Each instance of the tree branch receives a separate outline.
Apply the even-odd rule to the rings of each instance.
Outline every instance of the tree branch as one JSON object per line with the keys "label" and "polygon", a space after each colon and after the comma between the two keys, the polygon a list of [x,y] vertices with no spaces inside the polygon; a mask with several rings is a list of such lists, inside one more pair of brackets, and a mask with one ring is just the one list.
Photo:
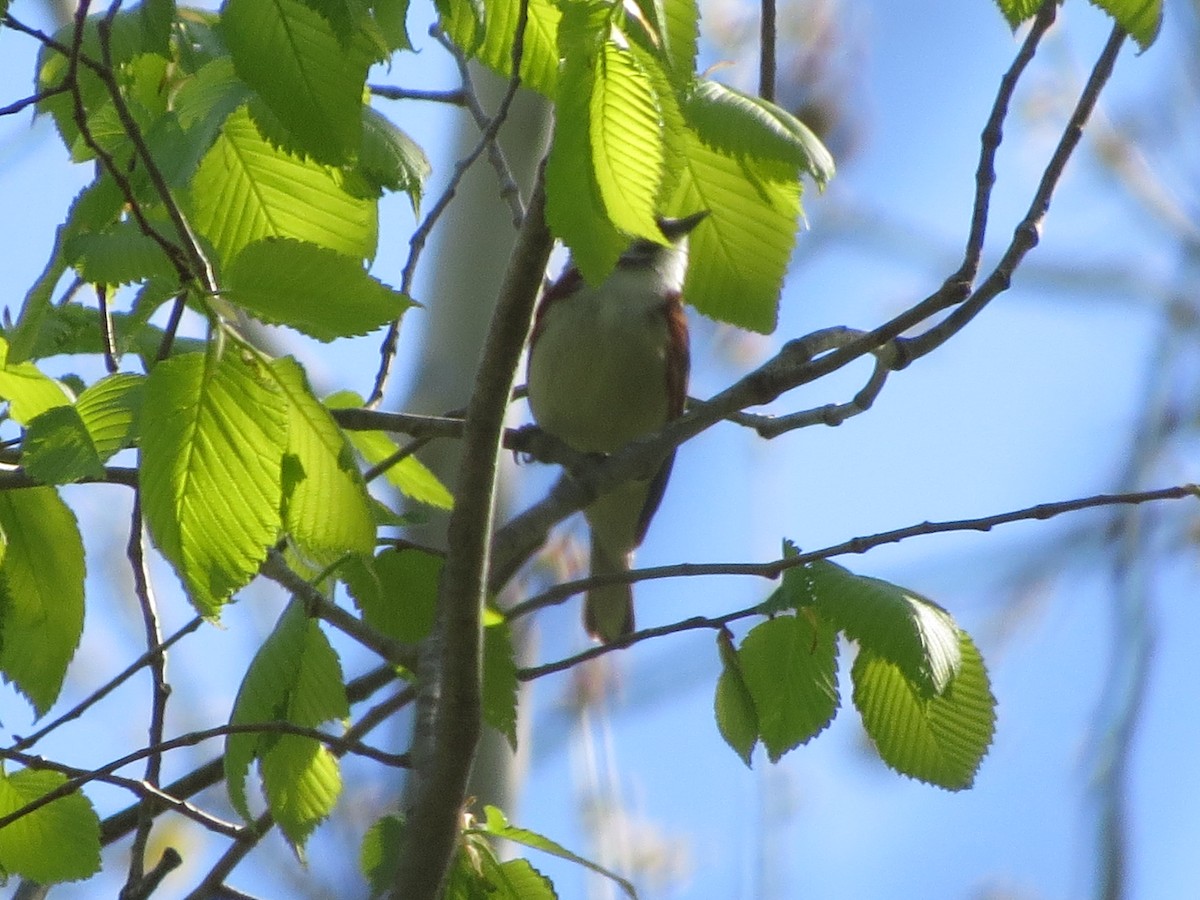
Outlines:
{"label": "tree branch", "polygon": [[[434,630],[422,648],[414,753],[415,770],[409,826],[422,840],[406,842],[394,881],[393,896],[407,900],[433,900],[438,896],[458,841],[459,815],[480,733],[482,631],[480,618],[487,593],[497,470],[505,412],[553,241],[544,221],[544,184],[539,174],[489,328],[464,424],[463,455],[457,482],[461,488],[448,527],[448,553],[442,574]],[[522,34],[527,4],[516,32]]]}
{"label": "tree branch", "polygon": [[[776,579],[785,571],[819,560],[850,554],[861,554],[876,547],[920,536],[962,531],[986,532],[997,526],[1023,520],[1045,520],[1067,513],[1095,508],[1123,505],[1137,505],[1168,500],[1200,497],[1200,485],[1187,484],[1147,491],[1098,495],[1053,503],[1047,503],[979,518],[936,522],[926,522],[868,536],[856,537],[836,545],[762,563],[743,563],[681,564],[641,569],[617,575],[595,576],[556,586],[512,608],[507,616],[510,620],[562,602],[573,595],[606,584],[643,581],[667,578],[721,575],[745,575]],[[761,604],[756,605],[715,617],[693,617],[674,623],[640,631],[554,662],[517,670],[518,680],[526,681],[570,668],[582,662],[651,638],[700,628],[719,629],[734,621],[762,614]]]}

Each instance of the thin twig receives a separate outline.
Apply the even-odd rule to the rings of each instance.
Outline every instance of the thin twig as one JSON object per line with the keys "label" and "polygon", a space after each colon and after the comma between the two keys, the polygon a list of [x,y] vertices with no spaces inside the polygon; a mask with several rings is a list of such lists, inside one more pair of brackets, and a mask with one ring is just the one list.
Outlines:
{"label": "thin twig", "polygon": [[272,815],[268,812],[259,816],[248,830],[226,851],[196,888],[186,896],[184,900],[208,900],[217,895],[225,880],[233,870],[270,830],[274,823]]}
{"label": "thin twig", "polygon": [[971,222],[962,264],[959,270],[950,280],[972,285],[978,273],[985,237],[992,190],[996,180],[995,158],[1003,137],[1003,124],[1007,117],[1013,94],[1023,73],[1034,56],[1043,37],[1056,19],[1058,0],[1045,0],[1035,16],[1032,26],[1012,64],[1002,78],[990,115],[981,135],[981,150],[976,173],[976,185]]}
{"label": "thin twig", "polygon": [[417,667],[417,656],[415,648],[390,638],[332,602],[304,578],[290,568],[281,554],[276,550],[271,550],[260,571],[261,574],[281,585],[301,601],[310,617],[322,619],[393,665],[401,666],[411,671]]}
{"label": "thin twig", "polygon": [[774,102],[776,89],[776,69],[777,19],[776,0],[760,0],[760,46],[759,95],[766,100]]}
{"label": "thin twig", "polygon": [[[849,402],[829,404],[781,416],[756,415],[739,410],[727,416],[728,420],[745,427],[753,428],[760,437],[772,439],[794,430],[815,425],[838,426],[848,419],[868,411],[885,386],[888,377],[895,367],[896,353],[894,343],[889,343],[870,351],[876,357],[871,376]],[[864,332],[846,327],[834,327],[815,332],[801,339],[805,344],[805,351],[812,357],[843,347],[862,336]]]}
{"label": "thin twig", "polygon": [[160,743],[141,748],[95,769],[86,771],[12,812],[0,817],[0,829],[60,798],[76,792],[86,784],[111,774],[127,765],[176,749],[193,746],[215,738],[236,734],[287,734],[314,739],[330,747],[333,752],[352,753],[394,767],[406,767],[410,764],[408,754],[394,754],[368,746],[353,738],[329,734],[320,730],[283,721],[229,724],[187,733]]}
{"label": "thin twig", "polygon": [[[73,119],[82,139],[117,185],[133,218],[141,231],[161,247],[183,284],[191,280],[192,275],[182,250],[150,224],[129,178],[113,157],[92,134],[79,80],[78,66],[83,62],[82,44],[91,0],[81,0],[75,12],[72,45],[64,49],[58,42],[47,39],[47,44],[67,56],[67,71],[62,84],[69,86],[73,104]],[[107,67],[112,60],[107,40],[102,40],[102,47],[108,59],[105,63],[89,66],[115,98],[120,96],[120,90]]]}
{"label": "thin twig", "polygon": [[[410,238],[410,249],[401,277],[401,292],[410,296],[418,261],[434,226],[456,195],[463,177],[484,151],[495,141],[499,131],[506,120],[513,100],[520,85],[519,65],[514,68],[508,88],[495,114],[488,123],[475,146],[468,154],[456,163],[449,182],[443,192]],[[395,358],[398,345],[399,319],[390,324],[380,350],[380,364],[371,394],[366,405],[370,408],[377,407],[382,400]],[[514,38],[514,56],[519,59],[523,53],[524,24],[528,19],[527,0],[523,0],[518,18],[518,32]]]}
{"label": "thin twig", "polygon": [[[492,120],[483,109],[466,56],[462,52],[441,29],[435,26],[430,32],[453,58],[459,71],[465,105],[481,132],[488,130]],[[499,184],[499,197],[509,205],[514,229],[519,229],[524,218],[525,210],[517,183],[502,147],[496,139],[488,144],[487,150],[489,161],[496,173]]]}
{"label": "thin twig", "polygon": [[[140,487],[135,493],[127,552],[133,576],[135,594],[142,616],[147,650],[162,647],[162,634],[145,554],[143,519]],[[166,652],[160,650],[150,656],[148,662],[152,683],[150,720],[148,730],[148,743],[152,746],[162,745],[164,738],[166,707],[171,690],[166,675]],[[154,811],[149,804],[144,804],[131,848],[126,886],[131,890],[145,880],[144,857],[154,819]],[[162,753],[156,753],[147,757],[144,781],[156,788],[161,784]]]}
{"label": "thin twig", "polygon": [[51,97],[68,91],[70,87],[64,83],[54,87],[46,89],[0,108],[0,117],[18,113],[27,108]]}
{"label": "thin twig", "polygon": [[1065,514],[1094,508],[1137,505],[1154,502],[1200,497],[1200,488],[1192,483],[1147,491],[1098,495],[1038,505],[977,518],[920,523],[868,536],[861,536],[821,549],[760,563],[687,563],[637,569],[629,572],[587,577],[557,585],[512,607],[506,617],[511,621],[546,607],[557,605],[577,594],[602,586],[618,583],[632,583],[669,578],[727,575],[752,576],[773,579],[785,571],[817,560],[852,554],[861,554],[880,546],[929,535],[965,531],[987,532],[1000,525],[1029,520],[1046,520]]}
{"label": "thin twig", "polygon": [[150,649],[136,660],[74,707],[31,735],[19,739],[7,752],[19,751],[32,746],[40,740],[63,725],[80,717],[92,706],[101,700],[177,642],[185,636],[197,630],[204,621],[202,617],[197,616],[160,644]]}
{"label": "thin twig", "polygon": [[[224,775],[223,759],[219,757],[201,765],[165,787],[163,792],[171,798],[188,798],[218,783]],[[352,705],[363,702],[384,686],[396,680],[395,672],[390,665],[382,665],[352,680],[346,687],[347,698]],[[122,838],[136,827],[140,804],[125,809],[106,818],[101,824],[101,845],[107,846]],[[368,710],[361,719],[348,729],[345,736],[361,738],[379,722],[373,720],[367,721],[373,710]]]}
{"label": "thin twig", "polygon": [[[111,774],[94,775],[91,780],[114,785],[128,790],[141,800],[132,810],[137,811],[152,803],[161,810],[168,809],[178,813],[196,822],[212,832],[228,837],[238,837],[242,830],[242,826],[231,823],[205,812],[166,790],[161,789],[144,781]],[[55,771],[70,778],[85,778],[93,774],[88,771],[46,759],[40,756],[10,750],[0,751],[0,758],[14,761],[30,769]]]}
{"label": "thin twig", "polygon": [[[840,545],[763,564],[691,565],[640,570],[629,575],[657,578],[683,575],[750,574],[774,578],[784,571],[813,561],[850,553],[861,553],[872,547],[900,541],[912,536],[963,530],[987,531],[999,524],[1026,519],[1047,519],[1066,512],[1117,504],[1138,504],[1170,499],[1194,498],[1200,496],[1200,488],[1195,484],[1158,490],[1114,495],[1103,495],[1055,504],[1044,504],[1013,512],[980,519],[938,523],[926,523],[868,537],[855,538]],[[722,629],[732,622],[762,614],[761,605],[755,605],[715,617],[694,617],[674,623],[635,632],[608,643],[592,647],[575,655],[538,666],[519,669],[516,677],[521,681],[530,681],[548,674],[567,670],[583,662],[652,638],[699,629]],[[585,580],[596,584],[647,579],[638,578],[598,578]],[[521,613],[530,611],[531,603],[526,603]]]}
{"label": "thin twig", "polygon": [[993,271],[974,293],[939,323],[918,336],[898,341],[900,352],[909,361],[930,353],[963,328],[994,298],[1009,288],[1013,275],[1025,256],[1039,242],[1041,225],[1049,209],[1052,197],[1068,162],[1083,135],[1083,128],[1114,68],[1117,57],[1127,35],[1119,26],[1114,26],[1109,38],[1093,69],[1042,177],[1026,214],[1015,230],[1013,238],[1007,250]]}
{"label": "thin twig", "polygon": [[99,325],[102,339],[103,355],[106,371],[110,374],[116,373],[119,369],[119,353],[116,343],[114,327],[108,300],[108,285],[99,284],[95,285],[99,315]]}
{"label": "thin twig", "polygon": [[373,95],[390,100],[413,100],[435,102],[461,106],[467,106],[466,93],[462,88],[442,91],[403,88],[396,86],[372,84],[368,88]]}

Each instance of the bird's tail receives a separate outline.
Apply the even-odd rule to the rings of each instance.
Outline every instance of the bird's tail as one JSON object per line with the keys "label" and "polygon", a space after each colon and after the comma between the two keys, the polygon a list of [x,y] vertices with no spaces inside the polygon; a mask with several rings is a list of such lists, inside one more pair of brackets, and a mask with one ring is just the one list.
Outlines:
{"label": "bird's tail", "polygon": [[[587,632],[602,643],[611,643],[634,631],[634,615],[632,585],[628,583],[617,583],[594,588],[588,592],[585,601],[584,622]],[[631,554],[614,561],[593,537],[591,547],[591,575],[603,575],[629,571]]]}

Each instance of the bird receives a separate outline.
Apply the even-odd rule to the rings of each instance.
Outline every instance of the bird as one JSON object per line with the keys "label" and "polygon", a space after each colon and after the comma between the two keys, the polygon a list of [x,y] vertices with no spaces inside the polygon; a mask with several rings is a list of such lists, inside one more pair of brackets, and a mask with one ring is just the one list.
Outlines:
{"label": "bird", "polygon": [[[527,399],[538,427],[579,453],[613,453],[633,440],[655,432],[684,412],[690,364],[688,327],[681,297],[687,262],[688,235],[709,215],[707,209],[685,217],[656,220],[666,242],[634,238],[608,277],[599,285],[589,285],[571,259],[558,279],[545,290],[535,313],[528,358]],[[583,510],[590,529],[591,575],[627,572],[662,499],[674,462],[673,451],[650,478],[631,480],[598,497]],[[631,583],[601,585],[586,592],[583,625],[593,638],[608,645],[633,632],[635,624]]]}

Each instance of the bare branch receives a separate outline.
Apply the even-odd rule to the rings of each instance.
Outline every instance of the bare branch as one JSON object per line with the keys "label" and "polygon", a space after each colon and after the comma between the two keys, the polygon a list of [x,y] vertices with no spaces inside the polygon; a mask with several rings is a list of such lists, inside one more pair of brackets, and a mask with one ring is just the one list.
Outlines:
{"label": "bare branch", "polygon": [[1192,483],[1147,491],[1098,495],[1038,505],[977,518],[920,523],[868,536],[861,536],[821,549],[760,563],[686,563],[638,569],[627,572],[588,577],[557,585],[512,607],[506,618],[513,620],[543,608],[560,604],[574,595],[609,584],[686,577],[722,575],[740,575],[774,579],[787,570],[821,559],[828,559],[843,555],[864,553],[879,546],[929,535],[965,531],[987,532],[1000,525],[1029,520],[1046,520],[1068,513],[1103,507],[1140,505],[1148,503],[1200,497],[1200,487]]}
{"label": "bare branch", "polygon": [[462,88],[442,91],[432,90],[409,89],[396,86],[372,84],[368,88],[373,95],[390,100],[416,100],[443,103],[451,105],[463,106],[467,105],[466,94]]}
{"label": "bare branch", "polygon": [[950,279],[972,285],[978,272],[985,237],[992,190],[996,180],[995,158],[1003,137],[1003,124],[1019,79],[1035,54],[1040,41],[1055,21],[1057,12],[1057,0],[1044,0],[1033,22],[1032,27],[1013,62],[1002,78],[990,115],[981,135],[981,151],[976,174],[976,186],[972,217],[962,264],[958,272]]}
{"label": "bare branch", "polygon": [[[162,646],[162,634],[145,554],[140,487],[136,493],[131,518],[127,555],[132,569],[135,593],[142,616],[147,649],[151,651]],[[151,746],[163,744],[166,708],[170,692],[166,671],[166,652],[149,653],[148,664],[152,679],[150,719],[148,730],[148,741]],[[121,896],[134,892],[135,885],[145,885],[144,857],[154,817],[154,809],[144,802],[131,848],[127,880]],[[146,783],[158,788],[161,777],[162,753],[148,755],[144,779]]]}
{"label": "bare branch", "polygon": [[[519,67],[518,62],[506,93],[501,102],[495,115],[488,123],[475,147],[462,159],[457,162],[448,185],[410,238],[410,251],[402,273],[400,291],[410,295],[418,261],[433,228],[453,199],[465,174],[488,147],[494,143],[507,115],[520,84]],[[382,400],[398,345],[399,320],[390,325],[380,350],[381,361],[372,392],[367,402],[368,407],[376,407]],[[528,20],[527,1],[522,3],[517,26],[519,30],[514,39],[514,57],[519,60],[523,52],[524,24]]]}
{"label": "bare branch", "polygon": [[[176,749],[193,746],[218,737],[246,733],[254,734],[267,733],[288,734],[311,738],[328,746],[339,755],[351,753],[394,767],[407,767],[410,763],[408,754],[394,754],[368,746],[349,734],[340,736],[283,721],[256,723],[229,724],[187,733],[160,743],[141,748],[95,769],[84,771],[52,790],[12,812],[0,817],[0,829],[60,798],[74,793],[88,783],[102,779],[127,765]],[[10,751],[1,751],[0,758],[12,755]]]}
{"label": "bare branch", "polygon": [[[544,220],[544,183],[539,173],[488,330],[464,424],[463,456],[457,481],[460,488],[448,527],[448,555],[443,569],[433,632],[422,647],[413,751],[415,769],[409,823],[422,840],[406,843],[394,880],[393,896],[416,900],[438,897],[458,839],[460,810],[480,734],[482,629],[481,616],[489,581],[489,555],[495,506],[495,489],[504,417],[553,241]],[[529,3],[522,2],[514,46],[513,77],[501,111],[505,110],[519,83],[520,57]]]}
{"label": "bare branch", "polygon": [[[963,328],[994,298],[1008,289],[1014,273],[1026,255],[1039,241],[1041,225],[1049,208],[1053,194],[1072,154],[1082,137],[1083,129],[1104,87],[1112,73],[1119,52],[1127,36],[1119,26],[1115,26],[1089,77],[1052,157],[1044,172],[1026,215],[1017,227],[1007,250],[994,270],[977,290],[942,321],[917,337],[898,341],[901,351],[908,362],[934,350]],[[1054,0],[1048,0],[1043,9],[1054,4]]]}
{"label": "bare branch", "polygon": [[277,550],[271,550],[259,573],[282,586],[301,601],[310,617],[322,619],[390,663],[411,670],[416,669],[417,659],[415,648],[395,640],[379,632],[360,619],[333,603],[304,578],[292,570]]}
{"label": "bare branch", "polygon": [[185,636],[197,630],[204,621],[202,617],[197,616],[160,644],[150,649],[120,673],[95,691],[74,707],[26,738],[19,739],[7,752],[18,751],[32,746],[44,737],[63,725],[80,717],[92,706],[101,700],[177,642]]}
{"label": "bare branch", "polygon": [[0,751],[0,757],[11,760],[31,769],[51,770],[72,778],[93,780],[121,787],[140,797],[142,801],[133,810],[140,810],[151,802],[160,810],[169,809],[195,821],[214,833],[236,838],[242,833],[242,826],[227,822],[201,810],[173,794],[147,782],[110,774],[99,775],[38,756],[10,750]]}
{"label": "bare branch", "polygon": [[760,39],[759,94],[764,100],[775,101],[776,73],[777,15],[776,0],[760,0]]}

